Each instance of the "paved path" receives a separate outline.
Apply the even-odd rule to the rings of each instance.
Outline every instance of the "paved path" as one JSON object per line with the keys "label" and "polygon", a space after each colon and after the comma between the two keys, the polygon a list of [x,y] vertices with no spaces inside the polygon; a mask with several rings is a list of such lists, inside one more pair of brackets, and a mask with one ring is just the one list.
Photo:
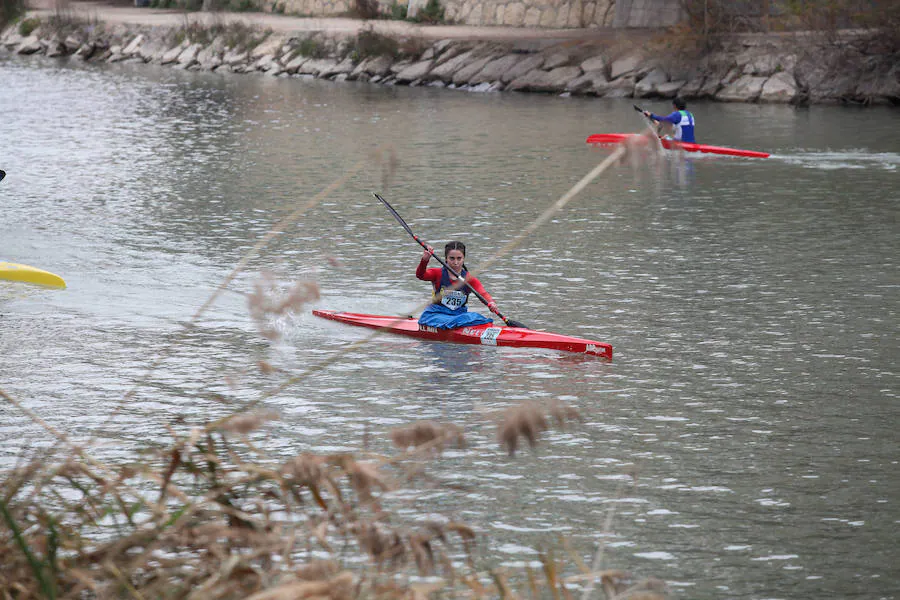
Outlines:
{"label": "paved path", "polygon": [[[86,20],[93,20],[105,22],[154,26],[181,26],[186,20],[203,22],[208,24],[239,21],[281,33],[323,32],[338,35],[354,35],[364,28],[371,27],[377,32],[394,37],[417,37],[430,40],[449,39],[487,40],[513,42],[546,42],[605,40],[616,39],[621,33],[610,29],[547,29],[504,27],[483,27],[463,25],[422,25],[398,20],[382,20],[368,21],[346,18],[306,18],[264,13],[230,13],[188,12],[164,9],[138,8],[120,1],[105,1],[70,2],[64,11]],[[53,15],[56,11],[55,0],[27,0],[29,12],[41,16]],[[629,37],[634,37],[635,32],[629,31]]]}

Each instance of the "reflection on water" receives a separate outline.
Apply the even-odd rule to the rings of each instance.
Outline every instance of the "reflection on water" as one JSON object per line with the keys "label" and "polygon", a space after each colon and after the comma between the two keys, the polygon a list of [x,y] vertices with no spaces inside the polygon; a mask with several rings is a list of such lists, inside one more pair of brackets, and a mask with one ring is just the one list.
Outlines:
{"label": "reflection on water", "polygon": [[[682,598],[891,596],[900,585],[895,563],[897,432],[897,232],[895,111],[696,103],[692,108],[708,143],[771,151],[770,160],[668,156],[654,162],[619,165],[593,184],[510,255],[479,272],[479,268],[606,155],[583,144],[590,133],[640,130],[644,126],[627,101],[578,99],[199,74],[142,66],[97,66],[4,56],[0,58],[0,134],[6,142],[0,165],[8,174],[0,186],[0,258],[58,272],[70,286],[64,291],[0,286],[0,387],[75,440],[100,436],[99,458],[121,461],[142,447],[260,399],[283,415],[265,442],[270,456],[359,450],[366,439],[383,451],[391,428],[418,419],[448,420],[465,427],[469,447],[448,454],[435,476],[464,485],[462,493],[441,486],[421,504],[465,520],[492,536],[487,555],[509,564],[529,563],[562,532],[585,561],[603,541],[607,565],[666,578]],[[262,341],[248,313],[245,296],[259,271],[271,268],[283,282],[314,279],[323,292],[317,307],[380,314],[406,314],[428,296],[413,274],[421,251],[370,194],[383,191],[419,235],[434,245],[463,238],[470,249],[469,263],[505,311],[537,328],[610,342],[616,351],[613,363],[543,351],[440,344],[388,335],[348,352],[368,332],[302,314],[285,320],[277,343]],[[538,446],[510,459],[496,442],[496,421],[505,409],[526,400],[561,400],[579,409],[583,424],[546,432]],[[261,236],[361,160],[367,167],[276,236],[192,326],[185,325]],[[0,418],[1,462],[7,468],[22,454],[53,442],[23,414],[4,404]],[[391,144],[400,162],[388,191],[370,152],[380,144]],[[283,378],[259,372],[260,359],[290,374],[310,374],[270,397]],[[612,532],[602,526],[613,509]]]}

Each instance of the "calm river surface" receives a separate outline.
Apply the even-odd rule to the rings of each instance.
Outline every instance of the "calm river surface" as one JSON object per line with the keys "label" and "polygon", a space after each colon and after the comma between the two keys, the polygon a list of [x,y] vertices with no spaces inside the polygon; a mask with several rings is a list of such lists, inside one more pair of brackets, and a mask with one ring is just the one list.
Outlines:
{"label": "calm river surface", "polygon": [[[312,307],[385,314],[414,312],[429,292],[413,275],[420,250],[369,192],[383,192],[420,236],[436,245],[458,238],[469,244],[468,261],[506,314],[537,328],[607,341],[616,349],[612,364],[550,352],[444,345],[384,336],[264,402],[282,415],[259,442],[272,456],[360,450],[367,431],[382,451],[390,428],[426,417],[464,425],[470,447],[447,456],[433,471],[440,480],[465,484],[467,491],[431,490],[414,509],[463,519],[484,533],[484,561],[529,564],[543,548],[561,550],[560,533],[587,561],[600,541],[606,544],[605,565],[666,579],[676,596],[687,598],[900,598],[900,436],[898,429],[900,286],[900,110],[694,103],[701,141],[774,153],[768,160],[702,157],[621,165],[608,171],[515,250],[480,268],[610,152],[585,146],[588,133],[640,131],[644,124],[628,100],[594,100],[193,73],[141,65],[95,66],[3,55],[0,60],[0,167],[9,173],[0,186],[0,260],[30,264],[62,275],[69,287],[61,291],[0,282],[0,389],[76,440],[97,436],[102,460],[129,460],[148,443],[167,443],[169,425],[183,432],[259,397],[284,379],[256,371],[260,359],[296,375],[328,359],[368,332],[312,317]],[[537,449],[509,458],[496,444],[495,414],[524,400],[569,402],[582,412],[582,425],[548,432]],[[276,323],[283,338],[271,345],[259,337],[245,297],[264,269],[282,281],[315,280],[323,299]],[[0,467],[7,468],[53,439],[6,402],[0,406]],[[189,331],[184,326],[240,261],[273,226],[361,163],[364,167],[269,242]],[[399,162],[391,175],[369,157],[381,143],[393,149]],[[612,532],[603,531],[609,508],[615,507]],[[660,113],[668,104],[643,102]]]}

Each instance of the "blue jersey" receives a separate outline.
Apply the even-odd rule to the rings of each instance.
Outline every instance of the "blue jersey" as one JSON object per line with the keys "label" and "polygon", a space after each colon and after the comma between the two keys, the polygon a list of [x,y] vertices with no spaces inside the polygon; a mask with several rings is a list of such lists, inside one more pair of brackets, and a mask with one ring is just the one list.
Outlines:
{"label": "blue jersey", "polygon": [[694,126],[694,119],[693,114],[685,110],[676,111],[665,117],[653,114],[651,116],[652,119],[660,122],[667,122],[672,124],[675,130],[673,139],[689,143],[695,143]]}

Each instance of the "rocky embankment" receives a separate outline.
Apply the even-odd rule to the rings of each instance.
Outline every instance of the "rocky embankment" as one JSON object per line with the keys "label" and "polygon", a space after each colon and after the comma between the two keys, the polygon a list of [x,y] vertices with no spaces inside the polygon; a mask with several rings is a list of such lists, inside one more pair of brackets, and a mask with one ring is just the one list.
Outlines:
{"label": "rocky embankment", "polygon": [[731,37],[721,50],[700,57],[681,48],[676,38],[638,46],[621,37],[605,43],[589,40],[547,44],[450,40],[393,39],[366,29],[352,37],[330,37],[323,34],[285,34],[236,25],[164,27],[86,23],[32,23],[30,32],[24,22],[7,27],[0,35],[0,46],[13,54],[39,54],[95,62],[138,62],[167,65],[183,69],[238,73],[256,73],[274,76],[366,81],[385,85],[434,86],[485,92],[512,91],[609,97],[660,98],[679,96],[739,102],[900,104],[900,62],[854,56],[832,39],[826,45],[810,35],[775,36],[751,35]]}

